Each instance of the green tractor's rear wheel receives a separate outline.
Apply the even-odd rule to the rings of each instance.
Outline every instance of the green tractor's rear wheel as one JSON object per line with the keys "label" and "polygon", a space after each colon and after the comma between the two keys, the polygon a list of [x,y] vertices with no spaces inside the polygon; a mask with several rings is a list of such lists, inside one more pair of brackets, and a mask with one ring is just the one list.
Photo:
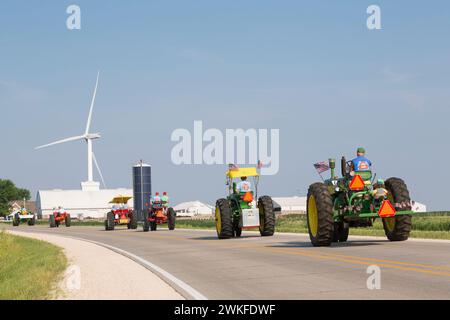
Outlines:
{"label": "green tractor's rear wheel", "polygon": [[49,224],[50,228],[55,228],[56,226],[55,216],[52,213],[49,217]]}
{"label": "green tractor's rear wheel", "polygon": [[114,213],[110,211],[110,212],[107,213],[107,216],[105,222],[105,230],[108,231],[113,231],[115,226],[114,217]]}
{"label": "green tractor's rear wheel", "polygon": [[349,231],[349,227],[345,227],[344,223],[342,222],[335,222],[334,225],[333,238],[333,242],[346,242],[348,239]]}
{"label": "green tractor's rear wheel", "polygon": [[270,196],[263,196],[259,198],[258,203],[260,222],[260,228],[259,226],[261,236],[273,236],[275,232],[275,212],[273,206],[273,202]]}
{"label": "green tractor's rear wheel", "polygon": [[150,222],[148,221],[149,217],[149,213],[147,209],[146,211],[145,209],[143,217],[144,218],[143,225],[143,230],[144,232],[148,232],[150,228]]}
{"label": "green tractor's rear wheel", "polygon": [[[402,215],[389,218],[383,218],[383,224],[386,236],[391,241],[406,241],[409,237],[411,231],[412,225],[412,219],[410,215]],[[410,199],[409,192],[407,186],[403,180],[398,178],[390,178],[385,181],[385,186],[389,193],[389,199],[393,205],[400,203],[404,204],[401,210],[411,210]]]}
{"label": "green tractor's rear wheel", "polygon": [[16,213],[13,217],[12,225],[15,226],[19,226],[20,222],[20,219],[19,214]]}
{"label": "green tractor's rear wheel", "polygon": [[229,201],[226,199],[219,199],[216,203],[215,216],[216,228],[217,234],[219,239],[228,239],[233,237],[234,233],[231,207]]}
{"label": "green tractor's rear wheel", "polygon": [[312,244],[317,247],[322,246],[330,246],[333,240],[334,225],[333,218],[333,206],[332,199],[327,187],[324,183],[314,183],[309,188],[307,198],[307,220],[309,233]]}

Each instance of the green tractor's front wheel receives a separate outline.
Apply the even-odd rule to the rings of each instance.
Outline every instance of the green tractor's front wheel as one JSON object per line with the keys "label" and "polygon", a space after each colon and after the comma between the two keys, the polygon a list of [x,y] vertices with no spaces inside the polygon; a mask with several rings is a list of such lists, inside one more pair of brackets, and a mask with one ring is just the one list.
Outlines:
{"label": "green tractor's front wheel", "polygon": [[348,225],[347,228],[344,223],[345,222],[335,222],[334,225],[333,238],[333,242],[346,242],[348,239],[349,233],[349,229]]}
{"label": "green tractor's front wheel", "polygon": [[[383,224],[386,236],[391,241],[406,241],[409,237],[410,232],[412,227],[411,216],[409,215],[402,215],[389,218],[383,218]],[[389,193],[389,199],[394,206],[397,203],[401,203],[405,204],[402,209],[405,210],[411,210],[410,199],[409,192],[407,186],[403,180],[398,178],[390,178],[385,181],[385,186]]]}
{"label": "green tractor's front wheel", "polygon": [[333,240],[334,229],[333,214],[333,205],[331,196],[326,185],[322,183],[314,183],[309,188],[307,198],[307,221],[310,238],[312,244],[317,247],[322,246],[330,246]]}
{"label": "green tractor's front wheel", "polygon": [[273,236],[275,232],[275,215],[272,198],[268,196],[263,196],[259,198],[258,203],[259,212],[260,220],[260,228],[259,226],[261,236]]}
{"label": "green tractor's front wheel", "polygon": [[232,212],[230,204],[227,199],[219,199],[216,203],[215,216],[216,228],[217,234],[219,239],[228,239],[233,237],[234,233],[232,217]]}

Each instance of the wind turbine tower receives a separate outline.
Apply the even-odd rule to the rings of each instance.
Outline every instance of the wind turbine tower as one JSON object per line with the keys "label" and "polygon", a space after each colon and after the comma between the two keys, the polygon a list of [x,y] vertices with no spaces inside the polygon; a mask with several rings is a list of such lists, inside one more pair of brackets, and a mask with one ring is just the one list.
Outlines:
{"label": "wind turbine tower", "polygon": [[60,140],[44,145],[35,148],[36,150],[64,143],[73,141],[84,140],[87,144],[87,181],[81,182],[82,191],[98,191],[100,188],[100,183],[93,180],[93,164],[95,164],[100,177],[102,181],[103,187],[106,188],[105,182],[100,168],[96,159],[95,155],[93,151],[93,140],[99,139],[102,136],[98,133],[90,133],[90,129],[92,120],[92,115],[96,97],[99,79],[99,73],[98,73],[89,111],[87,122],[84,134]]}

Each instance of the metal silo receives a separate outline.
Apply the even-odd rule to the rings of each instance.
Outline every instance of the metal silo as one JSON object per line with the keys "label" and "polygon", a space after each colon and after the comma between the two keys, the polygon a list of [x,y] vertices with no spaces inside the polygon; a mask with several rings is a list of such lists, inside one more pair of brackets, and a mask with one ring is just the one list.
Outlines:
{"label": "metal silo", "polygon": [[143,211],[149,207],[152,192],[151,183],[151,166],[145,163],[141,160],[137,165],[133,166],[132,174],[133,176],[133,189],[134,205],[134,209],[137,214],[139,222],[143,220]]}

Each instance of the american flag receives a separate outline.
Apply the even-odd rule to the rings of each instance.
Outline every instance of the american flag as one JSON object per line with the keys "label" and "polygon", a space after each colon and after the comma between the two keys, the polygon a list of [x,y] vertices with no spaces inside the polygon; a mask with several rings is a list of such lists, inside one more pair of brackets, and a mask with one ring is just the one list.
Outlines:
{"label": "american flag", "polygon": [[330,169],[329,165],[327,161],[324,161],[316,163],[315,162],[314,166],[318,173],[320,174]]}
{"label": "american flag", "polygon": [[264,165],[259,159],[258,161],[257,168],[260,169],[264,167]]}

